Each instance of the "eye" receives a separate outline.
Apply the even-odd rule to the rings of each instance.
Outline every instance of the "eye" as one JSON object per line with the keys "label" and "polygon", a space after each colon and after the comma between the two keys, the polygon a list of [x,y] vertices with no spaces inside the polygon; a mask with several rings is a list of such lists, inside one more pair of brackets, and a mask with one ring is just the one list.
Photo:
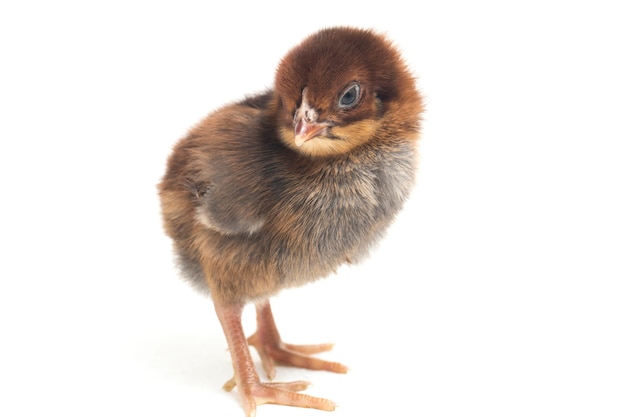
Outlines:
{"label": "eye", "polygon": [[360,85],[357,83],[353,83],[347,87],[341,95],[338,103],[340,108],[351,108],[357,105],[359,101],[360,97]]}

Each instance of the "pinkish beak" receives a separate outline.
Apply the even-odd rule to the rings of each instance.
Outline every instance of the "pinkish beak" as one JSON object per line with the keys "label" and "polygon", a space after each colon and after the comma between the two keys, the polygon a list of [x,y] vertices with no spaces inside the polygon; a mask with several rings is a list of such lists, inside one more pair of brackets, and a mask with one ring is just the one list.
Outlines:
{"label": "pinkish beak", "polygon": [[302,117],[297,121],[294,132],[295,136],[295,143],[298,147],[310,140],[316,137],[321,135],[325,130],[327,126],[313,122],[306,122]]}

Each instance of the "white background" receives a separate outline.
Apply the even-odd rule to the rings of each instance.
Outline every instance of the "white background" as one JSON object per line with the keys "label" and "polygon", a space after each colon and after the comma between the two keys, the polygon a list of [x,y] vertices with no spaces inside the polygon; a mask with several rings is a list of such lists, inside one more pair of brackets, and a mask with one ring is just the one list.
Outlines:
{"label": "white background", "polygon": [[[274,300],[276,317],[285,340],[294,343],[337,342],[335,350],[324,355],[352,367],[348,375],[279,368],[278,380],[307,379],[315,385],[308,392],[340,403],[334,415],[479,416],[625,416],[626,412],[626,201],[626,81],[624,13],[616,2],[409,2],[377,2],[180,2],[18,2],[3,2],[0,8],[0,344],[0,414],[8,416],[45,415],[88,416],[243,416],[238,397],[219,388],[232,375],[226,345],[211,303],[178,279],[171,262],[170,243],[161,230],[156,188],[172,145],[205,114],[223,104],[270,87],[279,58],[305,36],[325,26],[343,24],[376,28],[393,38],[418,76],[426,101],[419,180],[411,201],[371,260],[304,288],[284,292]],[[259,408],[258,416],[323,416],[324,412],[266,405]],[[252,311],[246,310],[246,331],[254,329]]]}

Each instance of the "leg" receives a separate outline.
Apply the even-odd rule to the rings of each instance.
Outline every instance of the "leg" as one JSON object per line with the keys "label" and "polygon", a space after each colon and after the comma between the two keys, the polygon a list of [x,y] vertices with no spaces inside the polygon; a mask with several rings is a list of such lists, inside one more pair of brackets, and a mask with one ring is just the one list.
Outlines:
{"label": "leg", "polygon": [[236,384],[247,417],[254,417],[256,413],[256,406],[267,403],[310,408],[331,411],[336,407],[331,401],[302,394],[296,392],[304,389],[308,386],[307,382],[299,381],[284,383],[261,383],[250,355],[241,323],[242,305],[228,305],[214,301],[215,308],[226,337],[234,369],[234,383],[228,382],[226,388],[232,389]]}
{"label": "leg", "polygon": [[308,356],[308,355],[323,352],[332,349],[333,344],[305,345],[295,345],[287,344],[282,342],[274,320],[269,301],[264,301],[256,305],[257,317],[257,332],[248,338],[248,343],[255,347],[261,358],[264,370],[271,381],[275,376],[275,364],[298,367],[315,370],[323,370],[340,373],[346,373],[349,368],[339,363],[326,361]]}

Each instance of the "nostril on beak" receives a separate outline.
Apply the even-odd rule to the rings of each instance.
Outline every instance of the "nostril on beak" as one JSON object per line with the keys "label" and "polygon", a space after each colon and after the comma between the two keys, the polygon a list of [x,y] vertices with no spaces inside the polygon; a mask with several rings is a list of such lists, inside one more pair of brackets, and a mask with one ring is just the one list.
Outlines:
{"label": "nostril on beak", "polygon": [[318,117],[318,116],[317,112],[313,109],[307,109],[304,113],[304,117],[305,121],[309,123],[313,123],[317,121]]}

